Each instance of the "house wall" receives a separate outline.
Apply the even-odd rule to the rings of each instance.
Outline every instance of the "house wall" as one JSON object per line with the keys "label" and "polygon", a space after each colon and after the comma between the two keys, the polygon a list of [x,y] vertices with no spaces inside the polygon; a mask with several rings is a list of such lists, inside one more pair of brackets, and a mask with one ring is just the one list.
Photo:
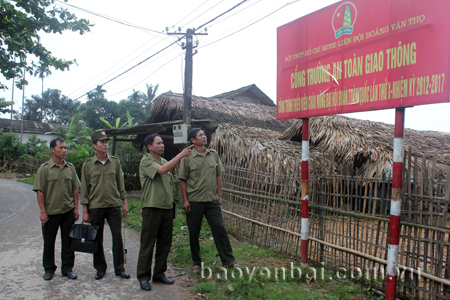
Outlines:
{"label": "house wall", "polygon": [[[49,146],[50,141],[56,138],[59,135],[48,134],[50,135],[44,134],[36,134],[39,139],[44,140],[45,140],[47,145]],[[31,135],[33,135],[33,133],[23,133],[23,136],[21,141],[22,143],[26,143]],[[20,138],[20,133],[17,133],[19,136]]]}

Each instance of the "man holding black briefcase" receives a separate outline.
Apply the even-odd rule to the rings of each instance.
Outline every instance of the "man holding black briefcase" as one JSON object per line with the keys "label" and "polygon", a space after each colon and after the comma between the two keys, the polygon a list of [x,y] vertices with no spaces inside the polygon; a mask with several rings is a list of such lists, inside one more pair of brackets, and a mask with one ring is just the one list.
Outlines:
{"label": "man holding black briefcase", "polygon": [[83,222],[89,222],[95,226],[99,226],[100,249],[94,255],[94,267],[97,272],[94,278],[98,280],[104,277],[107,267],[103,246],[103,239],[104,221],[107,220],[112,234],[112,247],[115,275],[127,279],[131,276],[125,271],[124,264],[124,252],[123,241],[121,231],[121,208],[123,204],[123,216],[126,216],[128,212],[127,202],[123,174],[118,157],[107,155],[108,147],[108,138],[104,131],[100,130],[93,133],[91,137],[93,146],[96,152],[95,156],[89,159],[84,163],[82,168],[81,189],[81,203],[83,206]]}
{"label": "man holding black briefcase", "polygon": [[70,241],[69,234],[71,227],[79,217],[78,208],[79,194],[78,189],[80,185],[74,166],[70,163],[64,160],[67,152],[67,148],[63,139],[58,138],[50,141],[50,149],[52,153],[52,158],[48,161],[41,165],[37,172],[34,184],[33,189],[37,194],[37,198],[40,210],[40,221],[42,225],[42,230],[44,243],[43,258],[43,266],[45,270],[44,280],[51,280],[56,269],[54,256],[56,236],[59,228],[61,228],[61,254],[62,262],[61,269],[63,275],[71,279],[77,279],[77,275],[72,271],[75,256],[70,247]]}

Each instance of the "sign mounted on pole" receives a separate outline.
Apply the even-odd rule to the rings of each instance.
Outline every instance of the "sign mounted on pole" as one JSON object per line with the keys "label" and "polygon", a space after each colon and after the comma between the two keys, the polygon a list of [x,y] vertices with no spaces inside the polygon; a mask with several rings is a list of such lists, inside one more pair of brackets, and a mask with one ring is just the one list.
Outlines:
{"label": "sign mounted on pole", "polygon": [[450,10],[450,1],[442,0],[380,0],[376,1],[354,0],[339,2],[280,27],[277,31],[277,119],[305,118],[315,116],[356,112],[445,102],[449,102],[450,84],[450,19],[447,14]]}

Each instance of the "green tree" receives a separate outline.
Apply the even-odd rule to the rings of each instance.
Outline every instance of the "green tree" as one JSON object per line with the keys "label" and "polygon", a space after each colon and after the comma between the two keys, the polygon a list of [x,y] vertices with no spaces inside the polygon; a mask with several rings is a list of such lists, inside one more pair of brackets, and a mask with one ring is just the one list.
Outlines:
{"label": "green tree", "polygon": [[49,89],[41,95],[33,95],[30,99],[26,99],[24,106],[24,120],[28,120],[42,122],[67,124],[70,122],[70,118],[76,113],[79,106],[79,101],[73,100],[61,94],[61,91],[56,89]]}
{"label": "green tree", "polygon": [[146,93],[142,93],[143,95],[142,99],[143,103],[144,108],[145,107],[146,116],[147,118],[149,114],[152,106],[153,101],[156,97],[157,89],[158,91],[159,84],[156,84],[154,87],[151,83],[150,85],[146,83],[146,87],[147,87]]}
{"label": "green tree", "polygon": [[[5,101],[5,99],[1,97],[0,98],[0,113],[10,113],[11,111],[10,106],[14,104],[12,101]],[[14,110],[13,113],[15,112]]]}
{"label": "green tree", "polygon": [[38,76],[42,81],[42,96],[44,92],[44,78],[47,77],[49,76],[47,75],[51,75],[51,72],[49,68],[43,68],[40,66],[38,66],[34,75],[35,77]]}
{"label": "green tree", "polygon": [[132,94],[127,97],[128,100],[131,101],[140,102],[142,98],[143,95],[142,92],[138,91],[137,92],[134,88]]}
{"label": "green tree", "polygon": [[82,119],[86,122],[87,126],[95,130],[105,128],[104,123],[99,119],[102,117],[111,124],[115,122],[116,119],[120,117],[120,114],[118,110],[118,104],[113,101],[109,101],[97,93],[95,93],[89,100],[82,104],[79,109],[83,114]]}
{"label": "green tree", "polygon": [[[18,0],[0,0],[0,71],[3,76],[7,80],[14,78],[18,78],[16,85],[19,89],[28,82],[23,78],[24,74],[24,70],[32,74],[37,66],[46,69],[51,66],[58,70],[68,70],[70,65],[76,63],[75,59],[71,60],[66,60],[55,57],[40,42],[38,32],[53,33],[61,33],[68,30],[82,34],[89,32],[92,25],[85,19],[79,19],[67,10],[60,7],[50,7],[54,2],[54,0],[34,0],[30,1]],[[35,62],[27,63],[27,55],[34,55],[38,60],[38,65]],[[7,89],[4,83],[0,82],[0,89]]]}

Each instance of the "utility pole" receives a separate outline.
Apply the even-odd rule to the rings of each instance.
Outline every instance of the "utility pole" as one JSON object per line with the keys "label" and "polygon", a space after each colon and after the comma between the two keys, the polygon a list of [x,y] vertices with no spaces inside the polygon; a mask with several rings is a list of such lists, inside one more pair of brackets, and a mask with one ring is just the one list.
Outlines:
{"label": "utility pole", "polygon": [[[21,143],[23,143],[23,114],[24,106],[25,90],[25,85],[23,85],[23,87],[22,104],[21,121]],[[26,73],[25,66],[24,68],[23,78],[25,81],[25,77]]]}
{"label": "utility pole", "polygon": [[10,134],[12,131],[12,125],[13,113],[14,97],[14,88],[15,82],[15,78],[14,76],[12,83],[12,91],[11,104],[10,121],[10,132],[9,130]]}
{"label": "utility pole", "polygon": [[[193,55],[197,54],[197,50],[193,53],[193,49],[197,47],[198,43],[193,46],[193,35],[207,35],[207,33],[196,33],[195,29],[187,29],[185,33],[179,32],[172,32],[174,33],[167,32],[168,35],[184,35],[186,38],[186,43],[182,43],[182,49],[186,50],[185,59],[185,77],[184,92],[183,96],[184,100],[183,113],[183,123],[189,127],[191,125],[192,113],[191,115],[192,99],[193,70]],[[180,27],[178,31],[181,31]],[[168,31],[168,28],[165,29]]]}

